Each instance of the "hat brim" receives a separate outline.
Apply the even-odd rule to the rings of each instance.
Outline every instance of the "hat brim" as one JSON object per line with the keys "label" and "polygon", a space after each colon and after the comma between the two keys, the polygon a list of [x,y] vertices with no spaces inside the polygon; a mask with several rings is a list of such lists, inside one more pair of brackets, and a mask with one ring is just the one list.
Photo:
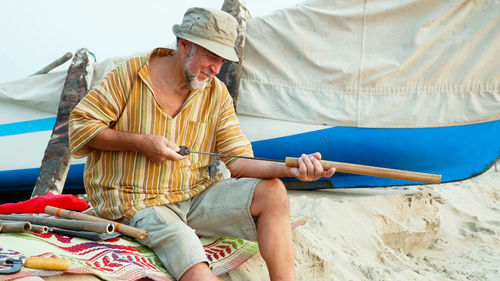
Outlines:
{"label": "hat brim", "polygon": [[188,34],[185,33],[179,30],[180,26],[174,24],[173,29],[174,34],[180,38],[182,38],[201,46],[216,54],[221,57],[231,61],[238,62],[239,60],[234,48],[229,47],[216,42]]}

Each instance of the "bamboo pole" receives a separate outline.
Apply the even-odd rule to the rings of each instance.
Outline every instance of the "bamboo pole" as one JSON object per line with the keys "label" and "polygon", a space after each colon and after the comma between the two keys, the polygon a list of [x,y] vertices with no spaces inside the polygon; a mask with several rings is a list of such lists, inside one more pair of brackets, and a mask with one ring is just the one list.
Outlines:
{"label": "bamboo pole", "polygon": [[48,233],[49,229],[47,226],[32,224],[31,231],[34,232],[42,233],[43,234]]}
{"label": "bamboo pole", "polygon": [[77,230],[91,231],[99,233],[106,233],[111,234],[114,230],[114,226],[109,223],[93,221],[84,221],[44,217],[27,215],[14,214],[10,215],[0,215],[0,220],[19,221],[27,221],[34,224],[57,227],[68,229]]}
{"label": "bamboo pole", "polygon": [[[415,172],[402,170],[392,169],[370,166],[347,163],[330,161],[321,160],[321,163],[324,169],[335,168],[337,172],[341,172],[346,173],[363,175],[397,179],[435,184],[439,184],[441,181],[441,175]],[[298,167],[298,158],[286,157],[285,164],[290,167]]]}
{"label": "bamboo pole", "polygon": [[3,233],[22,233],[29,232],[31,229],[31,223],[26,221],[20,222],[22,221],[16,222],[18,221],[14,222],[3,221],[0,223],[1,225],[0,232]]}
{"label": "bamboo pole", "polygon": [[116,231],[129,236],[136,238],[142,239],[146,237],[149,233],[145,230],[140,229],[109,220],[102,218],[97,217],[90,215],[72,211],[54,207],[48,205],[45,209],[45,213],[55,216],[70,219],[86,221],[95,221],[109,223],[114,226]]}

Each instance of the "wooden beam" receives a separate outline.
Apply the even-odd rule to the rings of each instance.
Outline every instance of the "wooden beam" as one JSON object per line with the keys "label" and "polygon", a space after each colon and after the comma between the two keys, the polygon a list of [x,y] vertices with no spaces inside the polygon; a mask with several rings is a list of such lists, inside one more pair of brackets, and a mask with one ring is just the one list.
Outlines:
{"label": "wooden beam", "polygon": [[45,67],[30,76],[41,74],[45,74],[52,70],[53,69],[63,64],[67,61],[71,59],[73,55],[72,54],[71,52],[68,52],[62,56],[51,63]]}
{"label": "wooden beam", "polygon": [[244,0],[225,0],[222,7],[222,10],[234,16],[238,22],[238,26],[237,30],[238,36],[235,45],[235,49],[239,59],[239,62],[228,62],[223,65],[220,72],[217,76],[219,79],[225,83],[233,99],[235,110],[236,110],[238,100],[240,79],[241,78],[242,66],[244,61],[243,52],[245,43],[248,15]]}
{"label": "wooden beam", "polygon": [[61,96],[55,125],[41,164],[40,172],[31,197],[32,198],[52,192],[55,194],[61,194],[64,186],[71,159],[71,154],[69,148],[68,129],[70,113],[78,103],[86,94],[88,90],[86,78],[88,61],[88,51],[85,49],[79,49],[76,53],[69,68]]}

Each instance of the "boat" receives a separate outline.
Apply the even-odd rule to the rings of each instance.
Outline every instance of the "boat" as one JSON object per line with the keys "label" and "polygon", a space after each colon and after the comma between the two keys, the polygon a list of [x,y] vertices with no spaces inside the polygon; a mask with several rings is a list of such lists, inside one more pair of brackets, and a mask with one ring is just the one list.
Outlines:
{"label": "boat", "polygon": [[[464,180],[482,173],[497,162],[500,153],[500,28],[497,3],[493,1],[339,1],[311,0],[266,16],[248,19],[241,74],[235,98],[237,112],[243,131],[252,143],[255,156],[280,160],[288,156],[296,157],[304,153],[320,152],[326,160],[437,174],[441,174],[443,182]],[[66,72],[54,72],[0,84],[0,146],[2,157],[0,164],[0,190],[31,190],[37,179],[42,158],[56,120],[57,107]],[[420,183],[409,181],[339,173],[330,178],[311,183],[298,183],[293,179],[283,179],[290,188],[333,188],[400,186]],[[125,58],[111,58],[89,66],[89,88]],[[84,159],[74,159],[65,182],[65,189],[82,189]]]}

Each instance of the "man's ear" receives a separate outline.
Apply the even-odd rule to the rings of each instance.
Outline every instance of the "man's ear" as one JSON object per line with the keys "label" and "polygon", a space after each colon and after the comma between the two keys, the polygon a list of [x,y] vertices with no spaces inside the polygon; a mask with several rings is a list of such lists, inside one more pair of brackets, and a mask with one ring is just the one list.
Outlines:
{"label": "man's ear", "polygon": [[178,46],[178,50],[184,57],[188,55],[191,49],[191,44],[193,44],[189,41],[181,38],[179,38]]}

